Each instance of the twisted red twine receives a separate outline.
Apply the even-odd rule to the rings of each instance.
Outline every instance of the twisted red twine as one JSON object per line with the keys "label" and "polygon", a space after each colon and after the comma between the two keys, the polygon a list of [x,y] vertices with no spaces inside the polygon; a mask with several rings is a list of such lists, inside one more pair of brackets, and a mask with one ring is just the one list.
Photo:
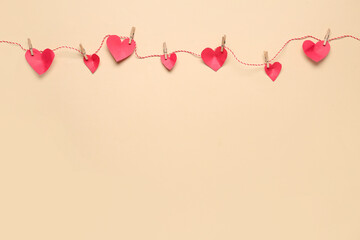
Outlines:
{"label": "twisted red twine", "polygon": [[[278,56],[290,42],[298,40],[303,40],[309,38],[311,38],[318,41],[322,40],[318,38],[310,35],[308,35],[301,37],[293,38],[285,42],[283,46],[280,49],[270,61],[271,62],[277,58]],[[248,63],[241,60],[237,57],[233,50],[232,51],[229,47],[225,46],[225,47],[233,56],[236,60],[237,61],[242,64],[248,66],[263,66],[267,63]],[[139,55],[137,50],[137,46],[135,44],[135,54],[137,58],[142,59],[150,58],[155,57],[160,57],[163,55],[161,54],[156,54],[141,56]],[[350,35],[342,35],[342,36],[331,38],[327,41],[330,41],[337,40],[345,38],[352,38],[356,40],[360,41],[360,38]],[[25,48],[19,43],[10,41],[0,40],[0,43],[7,44],[15,45],[19,47],[24,51],[25,51],[29,50]],[[51,50],[56,51],[62,49],[68,49],[73,50],[79,53],[81,53],[82,52],[78,49],[70,46],[63,45],[65,46],[60,46],[53,49]],[[191,51],[185,50],[176,50],[171,53],[187,53],[193,55],[197,57],[201,57],[201,55]],[[104,36],[98,48],[95,52],[97,54],[102,48],[105,42],[105,40],[111,35],[107,35],[105,36]],[[128,37],[120,36],[121,39],[124,39]]]}

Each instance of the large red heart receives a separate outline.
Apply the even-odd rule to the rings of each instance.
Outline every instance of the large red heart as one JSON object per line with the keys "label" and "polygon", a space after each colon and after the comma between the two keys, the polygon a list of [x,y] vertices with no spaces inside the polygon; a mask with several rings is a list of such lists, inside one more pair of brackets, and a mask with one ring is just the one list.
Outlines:
{"label": "large red heart", "polygon": [[34,55],[32,57],[30,50],[26,50],[25,57],[30,66],[40,75],[44,73],[48,70],[52,63],[55,56],[54,52],[53,51],[49,49],[45,49],[45,50],[41,52],[36,49],[33,48],[33,53]]}
{"label": "large red heart", "polygon": [[110,52],[114,58],[116,62],[118,62],[128,57],[134,52],[136,43],[133,39],[131,42],[131,44],[129,44],[129,38],[125,38],[122,42],[120,37],[116,35],[110,35],[107,40],[107,46]]}
{"label": "large red heart", "polygon": [[87,55],[88,60],[85,59],[85,56],[83,59],[85,64],[93,74],[97,69],[99,65],[100,59],[98,55],[96,54],[92,54],[94,55]]}
{"label": "large red heart", "polygon": [[210,48],[207,48],[202,51],[201,56],[201,57],[206,65],[207,65],[215,71],[216,71],[222,67],[227,57],[227,53],[226,49],[223,49],[223,52],[221,52],[221,47],[219,47],[215,49],[215,51]]}
{"label": "large red heart", "polygon": [[325,58],[328,54],[330,50],[330,45],[328,41],[325,46],[323,45],[324,41],[318,41],[316,44],[314,43],[310,40],[305,40],[303,44],[303,50],[306,55],[311,59],[316,62],[318,62]]}
{"label": "large red heart", "polygon": [[170,71],[174,66],[176,62],[177,58],[177,55],[175,53],[171,53],[168,57],[169,58],[165,59],[165,55],[160,56],[162,64]]}
{"label": "large red heart", "polygon": [[265,67],[265,71],[268,76],[269,76],[272,81],[275,81],[278,76],[279,75],[282,68],[282,65],[278,62],[276,62],[272,64],[269,63],[269,68],[267,68],[266,64]]}

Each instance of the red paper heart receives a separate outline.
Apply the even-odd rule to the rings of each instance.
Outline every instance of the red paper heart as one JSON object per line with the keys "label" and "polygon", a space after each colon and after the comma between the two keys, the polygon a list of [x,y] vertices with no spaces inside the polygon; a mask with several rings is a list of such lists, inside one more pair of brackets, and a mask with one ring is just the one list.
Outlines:
{"label": "red paper heart", "polygon": [[85,56],[83,59],[85,64],[93,74],[97,69],[99,65],[100,59],[98,55],[96,54],[92,54],[94,55],[87,55],[88,60],[85,59]]}
{"label": "red paper heart", "polygon": [[52,63],[55,56],[54,52],[50,49],[46,49],[42,52],[38,51],[38,50],[33,48],[33,53],[34,55],[32,57],[30,50],[26,50],[25,57],[30,66],[40,75],[44,73],[48,70]]}
{"label": "red paper heart", "polygon": [[328,54],[330,50],[330,45],[328,41],[325,46],[323,45],[324,41],[318,41],[316,44],[309,40],[305,40],[303,44],[303,50],[306,55],[311,59],[316,62],[318,62],[325,58]]}
{"label": "red paper heart", "polygon": [[165,55],[160,56],[162,64],[170,71],[174,66],[176,62],[177,58],[177,55],[175,53],[171,53],[168,57],[169,58],[165,59]]}
{"label": "red paper heart", "polygon": [[265,71],[268,76],[269,76],[272,81],[275,81],[278,76],[279,75],[282,68],[282,65],[278,62],[276,62],[272,64],[269,63],[269,68],[267,68],[266,64],[265,67]]}
{"label": "red paper heart", "polygon": [[116,62],[118,62],[128,57],[134,52],[135,48],[135,42],[133,39],[129,45],[129,38],[127,38],[122,41],[121,40],[119,36],[115,35],[110,35],[107,40],[107,46],[110,52],[114,58]]}
{"label": "red paper heart", "polygon": [[207,65],[215,71],[216,71],[222,67],[227,57],[227,53],[226,49],[223,49],[223,52],[221,52],[221,47],[219,47],[215,49],[215,51],[210,48],[207,48],[202,51],[201,56],[201,57],[206,65]]}

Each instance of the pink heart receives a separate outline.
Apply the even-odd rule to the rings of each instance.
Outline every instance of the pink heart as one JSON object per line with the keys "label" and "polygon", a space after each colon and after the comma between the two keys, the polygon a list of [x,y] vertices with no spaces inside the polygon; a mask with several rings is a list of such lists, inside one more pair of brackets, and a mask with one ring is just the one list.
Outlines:
{"label": "pink heart", "polygon": [[134,52],[136,43],[133,39],[131,42],[131,44],[129,44],[129,38],[125,38],[122,42],[119,36],[115,35],[110,35],[107,40],[107,46],[110,52],[114,58],[116,62],[118,62],[128,57]]}
{"label": "pink heart", "polygon": [[206,65],[207,65],[215,71],[216,71],[222,67],[227,57],[227,53],[226,49],[223,49],[223,52],[221,52],[221,47],[219,47],[215,49],[215,51],[210,48],[207,48],[202,51],[201,56],[201,57]]}
{"label": "pink heart", "polygon": [[176,62],[177,58],[177,55],[175,53],[171,53],[168,57],[169,58],[165,59],[165,55],[160,56],[162,64],[170,71],[174,66]]}
{"label": "pink heart", "polygon": [[85,64],[93,74],[97,69],[99,65],[100,59],[98,55],[96,54],[92,54],[94,55],[87,55],[88,60],[87,61],[84,57],[83,59]]}
{"label": "pink heart", "polygon": [[309,40],[305,40],[303,44],[303,50],[306,55],[311,59],[316,62],[318,62],[325,58],[328,54],[330,50],[330,44],[327,42],[325,46],[323,45],[324,41],[318,41],[316,44]]}
{"label": "pink heart", "polygon": [[38,50],[33,48],[33,53],[34,55],[32,57],[30,50],[26,50],[25,57],[30,66],[40,75],[41,75],[47,71],[51,65],[55,56],[54,52],[50,49],[46,49],[42,52],[38,51]]}
{"label": "pink heart", "polygon": [[282,68],[282,65],[278,62],[276,62],[272,64],[269,63],[269,68],[267,68],[266,64],[265,67],[265,71],[268,76],[269,76],[272,81],[275,81],[278,76],[279,75]]}

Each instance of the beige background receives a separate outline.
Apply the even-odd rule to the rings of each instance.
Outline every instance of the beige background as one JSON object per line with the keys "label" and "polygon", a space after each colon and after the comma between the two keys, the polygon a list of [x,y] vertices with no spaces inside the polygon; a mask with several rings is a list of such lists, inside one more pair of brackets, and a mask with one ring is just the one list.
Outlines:
{"label": "beige background", "polygon": [[[1,86],[0,91],[0,192],[0,239],[73,240],[177,240],[242,239],[311,240],[360,239],[360,162],[360,95],[359,66],[360,42],[350,39],[331,42],[332,49],[327,59],[316,65],[307,60],[301,49],[302,41],[291,43],[277,60],[283,64],[283,72],[274,84],[261,69],[243,67],[230,56],[222,69],[215,73],[194,56],[178,53],[178,62],[171,73],[167,72],[157,59],[139,60],[133,56],[121,64],[115,64],[106,47],[100,51],[101,63],[96,75],[91,75],[78,54],[66,50],[57,52],[54,64],[46,76],[38,77],[26,63],[23,52],[15,46],[0,45]],[[135,38],[141,55],[162,53],[162,41],[167,41],[169,50],[186,49],[200,53],[204,47],[218,47],[222,34],[227,34],[227,44],[246,62],[263,62],[263,50],[268,50],[271,58],[288,38],[311,34],[322,39],[328,27],[332,28],[332,37],[344,34],[360,35],[359,0],[337,1],[328,0],[308,1],[273,0],[269,1],[190,1],[52,1],[3,1],[0,18],[1,39],[19,41],[26,46],[26,38],[31,37],[35,48],[42,49],[66,44],[76,47],[81,41],[89,53],[94,52],[105,34],[129,35],[131,26],[137,26]]]}

